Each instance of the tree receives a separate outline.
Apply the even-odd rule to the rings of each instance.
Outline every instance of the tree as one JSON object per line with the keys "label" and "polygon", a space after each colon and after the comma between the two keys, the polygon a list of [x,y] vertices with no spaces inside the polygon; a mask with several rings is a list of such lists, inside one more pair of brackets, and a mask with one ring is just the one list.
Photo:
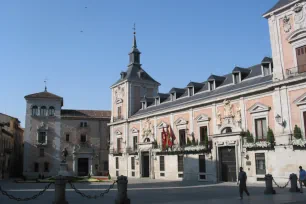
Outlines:
{"label": "tree", "polygon": [[246,135],[247,144],[248,143],[254,143],[254,139],[253,134],[251,134],[249,130],[247,130]]}
{"label": "tree", "polygon": [[296,125],[295,124],[294,131],[294,138],[297,139],[301,139],[302,137],[302,133],[300,128]]}
{"label": "tree", "polygon": [[268,128],[267,137],[267,141],[273,146],[275,142],[275,139],[273,131],[269,126]]}

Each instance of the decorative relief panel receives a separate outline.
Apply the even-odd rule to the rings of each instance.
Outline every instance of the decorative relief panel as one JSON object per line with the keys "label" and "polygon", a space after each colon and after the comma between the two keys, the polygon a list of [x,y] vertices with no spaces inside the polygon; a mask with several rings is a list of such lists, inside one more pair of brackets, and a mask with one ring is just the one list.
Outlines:
{"label": "decorative relief panel", "polygon": [[146,118],[148,119],[145,120],[144,127],[142,130],[142,141],[145,143],[150,143],[154,142],[154,127],[151,122],[150,119]]}
{"label": "decorative relief panel", "polygon": [[283,28],[286,33],[289,33],[292,27],[290,21],[290,17],[286,16],[283,18]]}
{"label": "decorative relief panel", "polygon": [[298,3],[294,5],[293,10],[295,14],[294,15],[295,23],[299,24],[300,23],[303,21],[304,17],[304,12],[303,5],[302,5],[299,3]]}
{"label": "decorative relief panel", "polygon": [[223,129],[226,127],[230,127],[238,130],[240,126],[242,118],[241,117],[241,108],[239,107],[236,108],[236,112],[234,111],[233,106],[229,100],[225,100],[223,103],[224,109],[223,117],[222,118],[222,114],[219,109],[217,113],[217,124],[219,128],[219,129]]}
{"label": "decorative relief panel", "polygon": [[123,102],[123,100],[125,92],[124,86],[122,85],[123,86],[118,86],[115,91],[115,98],[116,104],[119,104]]}

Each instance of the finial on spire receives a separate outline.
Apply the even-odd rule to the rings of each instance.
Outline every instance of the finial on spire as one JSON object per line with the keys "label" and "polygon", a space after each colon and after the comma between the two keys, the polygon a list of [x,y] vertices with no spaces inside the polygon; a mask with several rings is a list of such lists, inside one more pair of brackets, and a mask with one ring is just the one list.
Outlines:
{"label": "finial on spire", "polygon": [[48,79],[46,77],[44,81],[45,85],[45,92],[47,92],[47,81]]}
{"label": "finial on spire", "polygon": [[134,30],[133,35],[134,33],[133,47],[133,48],[137,48],[136,35],[136,25],[134,22],[134,27],[132,29]]}

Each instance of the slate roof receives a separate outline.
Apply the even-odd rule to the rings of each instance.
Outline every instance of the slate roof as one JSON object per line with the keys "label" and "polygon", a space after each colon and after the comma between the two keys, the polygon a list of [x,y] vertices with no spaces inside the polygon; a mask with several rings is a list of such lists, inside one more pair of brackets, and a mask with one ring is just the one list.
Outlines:
{"label": "slate roof", "polygon": [[208,79],[208,81],[215,80],[215,81],[219,81],[220,82],[225,80],[225,77],[215,75],[211,75]]}
{"label": "slate roof", "polygon": [[288,4],[292,3],[293,2],[297,0],[279,0],[273,7],[263,14],[263,16],[269,13],[285,6]]}
{"label": "slate roof", "polygon": [[264,63],[272,63],[273,62],[272,58],[268,57],[265,57],[262,61],[261,63],[263,64]]}
{"label": "slate roof", "polygon": [[145,109],[142,109],[135,113],[131,118],[143,115],[149,113],[153,113],[158,111],[180,106],[184,104],[192,103],[198,100],[206,100],[212,99],[216,97],[233,93],[238,93],[244,91],[250,90],[256,87],[269,85],[273,83],[272,80],[272,75],[262,77],[262,73],[261,64],[257,64],[248,68],[236,68],[239,70],[245,72],[243,73],[248,73],[242,80],[239,84],[234,84],[233,81],[232,73],[222,76],[218,76],[212,75],[214,79],[223,79],[222,83],[218,85],[217,89],[212,91],[208,91],[207,82],[200,83],[194,82],[189,83],[188,86],[194,84],[192,83],[197,83],[198,85],[203,84],[202,88],[195,92],[195,95],[189,97],[187,94],[188,93],[187,89],[179,89],[181,90],[185,90],[185,93],[173,101],[170,100],[170,94],[163,94],[159,93],[159,95],[165,97],[167,96],[168,98],[160,102],[160,104],[155,106],[154,102],[153,104]]}
{"label": "slate roof", "polygon": [[[118,81],[111,86],[113,86],[125,80],[132,81],[140,81],[156,83],[159,85],[161,84],[155,80],[145,71],[141,68],[141,65],[133,64],[131,65],[129,65],[127,71],[124,73],[126,73],[124,77],[117,80]],[[143,72],[141,78],[140,76],[138,72],[140,72],[138,71]]]}
{"label": "slate roof", "polygon": [[232,72],[233,73],[237,72],[241,72],[243,74],[249,74],[250,73],[250,69],[238,67],[235,67]]}
{"label": "slate roof", "polygon": [[61,117],[64,118],[84,119],[110,119],[111,117],[111,111],[101,110],[78,110],[66,109],[62,109],[61,112]]}
{"label": "slate roof", "polygon": [[193,82],[191,82],[186,86],[189,87],[201,88],[206,84],[203,83]]}

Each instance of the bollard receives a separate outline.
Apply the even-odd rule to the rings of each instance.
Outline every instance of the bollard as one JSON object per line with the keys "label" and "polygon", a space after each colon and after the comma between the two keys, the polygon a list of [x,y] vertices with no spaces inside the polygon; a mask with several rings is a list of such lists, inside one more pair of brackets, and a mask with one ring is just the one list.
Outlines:
{"label": "bollard", "polygon": [[115,200],[115,204],[130,204],[130,200],[127,196],[127,185],[128,181],[126,176],[120,176],[118,177],[117,178],[117,190],[118,188],[117,198]]}
{"label": "bollard", "polygon": [[265,176],[265,180],[266,188],[264,192],[264,194],[274,194],[276,193],[274,189],[273,190],[273,186],[272,182],[273,178],[272,175],[268,174],[266,175]]}
{"label": "bollard", "polygon": [[53,204],[68,204],[68,202],[66,200],[65,194],[66,186],[66,182],[67,182],[66,178],[60,175],[55,177],[55,198]]}
{"label": "bollard", "polygon": [[289,179],[290,177],[291,187],[289,190],[291,192],[298,192],[300,191],[298,187],[297,181],[298,179],[296,174],[292,173],[292,175],[291,173]]}

